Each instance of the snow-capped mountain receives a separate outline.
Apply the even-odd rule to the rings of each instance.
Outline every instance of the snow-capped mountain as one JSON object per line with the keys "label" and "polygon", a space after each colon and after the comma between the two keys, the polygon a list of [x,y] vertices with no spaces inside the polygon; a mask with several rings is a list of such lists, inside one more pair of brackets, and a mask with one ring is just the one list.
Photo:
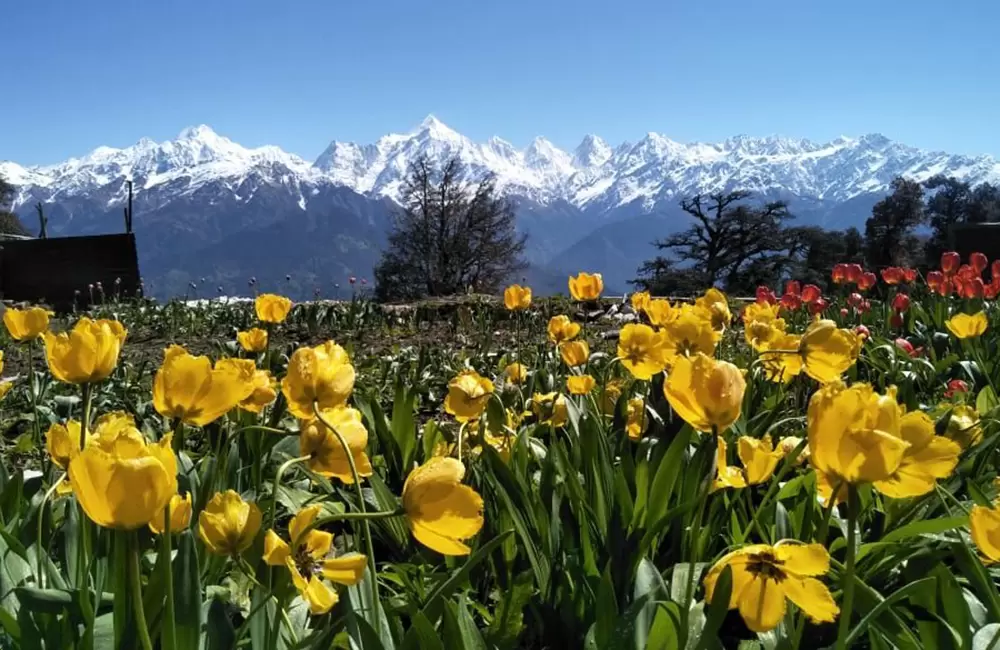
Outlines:
{"label": "snow-capped mountain", "polygon": [[786,199],[801,221],[840,227],[860,224],[897,175],[923,180],[940,173],[976,183],[1000,183],[1000,163],[988,156],[971,157],[917,149],[876,134],[821,143],[795,138],[735,136],[719,143],[681,143],[653,132],[632,143],[612,144],[589,134],[570,152],[539,136],[522,149],[496,136],[476,143],[430,115],[409,133],[385,135],[370,145],[332,141],[313,163],[273,146],[246,148],[204,126],[184,129],[175,139],[159,143],[144,138],[127,148],[100,147],[83,156],[52,165],[28,166],[0,161],[0,174],[18,188],[14,208],[24,216],[29,205],[44,204],[52,234],[81,234],[119,231],[127,180],[134,181],[136,228],[143,273],[165,281],[168,293],[187,286],[196,273],[226,285],[228,291],[241,290],[263,258],[270,259],[277,278],[294,269],[317,283],[344,270],[367,276],[385,240],[385,232],[410,164],[423,155],[437,162],[457,155],[469,180],[493,173],[501,190],[516,200],[520,228],[529,233],[529,259],[535,266],[558,265],[558,271],[614,266],[625,280],[650,251],[647,242],[683,224],[676,208],[680,198],[700,192],[745,188],[765,197]]}

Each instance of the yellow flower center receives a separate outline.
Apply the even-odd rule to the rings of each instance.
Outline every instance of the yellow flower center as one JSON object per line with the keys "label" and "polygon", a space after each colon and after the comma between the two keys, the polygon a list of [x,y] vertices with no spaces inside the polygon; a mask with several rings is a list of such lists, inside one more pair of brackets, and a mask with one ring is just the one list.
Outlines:
{"label": "yellow flower center", "polygon": [[747,565],[746,564],[747,571],[756,576],[760,576],[774,581],[779,584],[787,577],[785,572],[781,567],[783,563],[778,560],[771,551],[764,551],[760,553],[749,554]]}

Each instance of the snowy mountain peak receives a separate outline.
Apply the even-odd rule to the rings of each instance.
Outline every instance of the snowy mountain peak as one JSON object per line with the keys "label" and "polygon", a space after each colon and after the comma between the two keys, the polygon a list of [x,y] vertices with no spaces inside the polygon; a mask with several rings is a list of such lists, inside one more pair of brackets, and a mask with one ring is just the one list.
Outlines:
{"label": "snowy mountain peak", "polygon": [[454,141],[463,139],[463,136],[449,127],[432,114],[428,114],[413,133],[417,135],[423,135],[431,139]]}
{"label": "snowy mountain peak", "polygon": [[599,136],[587,134],[575,150],[572,162],[573,166],[578,169],[583,169],[591,167],[598,167],[609,161],[613,154],[611,147]]}
{"label": "snowy mountain peak", "polygon": [[190,126],[181,130],[176,139],[179,140],[206,140],[220,138],[213,129],[207,125],[201,124],[202,125]]}

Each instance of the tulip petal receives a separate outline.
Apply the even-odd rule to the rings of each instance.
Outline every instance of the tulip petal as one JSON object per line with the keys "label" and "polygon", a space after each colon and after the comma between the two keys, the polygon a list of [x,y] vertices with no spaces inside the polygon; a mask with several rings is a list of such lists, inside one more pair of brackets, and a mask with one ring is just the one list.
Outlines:
{"label": "tulip petal", "polygon": [[363,577],[367,564],[367,556],[359,554],[351,554],[326,560],[321,564],[321,571],[324,577],[336,583],[350,586],[358,584]]}
{"label": "tulip petal", "polygon": [[815,578],[808,577],[804,578],[790,576],[781,583],[781,587],[788,598],[803,611],[810,620],[815,623],[829,623],[835,621],[840,611],[829,590],[824,584]]}
{"label": "tulip petal", "polygon": [[827,574],[829,570],[829,554],[824,546],[820,544],[805,544],[785,541],[779,543],[774,547],[777,560],[782,564],[782,569],[794,574],[807,577]]}
{"label": "tulip petal", "polygon": [[264,543],[263,558],[266,563],[271,566],[282,566],[291,554],[288,544],[273,530],[269,529],[265,534]]}
{"label": "tulip petal", "polygon": [[774,629],[782,619],[786,608],[784,590],[772,579],[758,575],[742,590],[739,605],[739,611],[745,623],[752,631],[760,633]]}

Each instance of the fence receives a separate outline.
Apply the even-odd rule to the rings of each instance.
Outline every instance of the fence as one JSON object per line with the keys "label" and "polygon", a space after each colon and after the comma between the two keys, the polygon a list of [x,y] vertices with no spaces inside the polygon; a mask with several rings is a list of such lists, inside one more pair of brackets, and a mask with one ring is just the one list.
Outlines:
{"label": "fence", "polygon": [[0,299],[45,304],[61,311],[66,311],[116,297],[133,297],[140,294],[141,287],[134,233],[74,237],[0,241]]}

